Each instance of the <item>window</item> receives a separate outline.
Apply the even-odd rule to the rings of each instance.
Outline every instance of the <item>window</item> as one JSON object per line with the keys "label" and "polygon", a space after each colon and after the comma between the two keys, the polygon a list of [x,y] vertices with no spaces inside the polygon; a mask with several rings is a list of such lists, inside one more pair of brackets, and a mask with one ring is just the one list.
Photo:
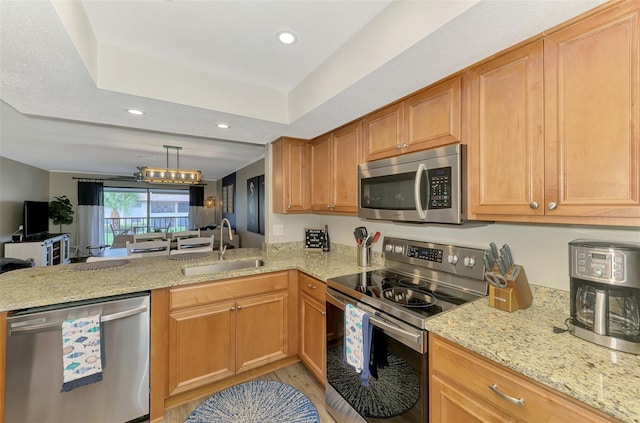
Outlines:
{"label": "window", "polygon": [[112,244],[115,235],[151,232],[179,231],[188,229],[189,191],[182,189],[128,188],[104,187],[105,228],[105,244]]}

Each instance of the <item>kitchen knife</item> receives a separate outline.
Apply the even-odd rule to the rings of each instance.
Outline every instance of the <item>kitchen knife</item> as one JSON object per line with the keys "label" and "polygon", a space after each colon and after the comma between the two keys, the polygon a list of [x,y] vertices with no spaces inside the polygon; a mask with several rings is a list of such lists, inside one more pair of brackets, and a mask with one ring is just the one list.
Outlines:
{"label": "kitchen knife", "polygon": [[483,259],[484,264],[485,268],[485,271],[491,271],[492,269],[491,259],[489,255],[490,253],[487,251],[485,251]]}
{"label": "kitchen knife", "polygon": [[497,257],[493,255],[492,251],[490,249],[486,249],[488,250],[485,250],[485,256],[489,259],[490,269],[495,265],[495,262]]}
{"label": "kitchen knife", "polygon": [[504,249],[504,253],[508,260],[509,260],[510,268],[514,265],[514,263],[512,255],[510,248],[508,244],[504,244],[502,248]]}
{"label": "kitchen knife", "polygon": [[499,257],[499,253],[496,244],[493,242],[491,242],[490,245],[491,251],[495,260],[497,260]]}
{"label": "kitchen knife", "polygon": [[512,268],[512,263],[509,254],[506,249],[504,245],[500,250],[502,260],[504,265],[508,272]]}
{"label": "kitchen knife", "polygon": [[500,271],[503,275],[506,275],[507,273],[507,269],[503,260],[503,257],[498,257],[497,262],[498,267]]}

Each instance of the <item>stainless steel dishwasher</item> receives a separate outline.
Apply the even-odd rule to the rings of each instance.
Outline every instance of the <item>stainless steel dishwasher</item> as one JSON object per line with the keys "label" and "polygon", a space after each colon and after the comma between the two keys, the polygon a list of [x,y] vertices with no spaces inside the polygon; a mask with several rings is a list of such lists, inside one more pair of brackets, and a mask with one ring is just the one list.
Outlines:
{"label": "stainless steel dishwasher", "polygon": [[[148,417],[149,409],[149,349],[150,305],[148,292],[137,295],[121,296],[25,310],[11,315],[7,320],[6,402],[5,419],[6,423],[45,422],[60,423],[64,422],[121,423]],[[103,380],[62,393],[63,376],[62,343],[62,322],[66,319],[72,319],[101,314],[100,334]]]}

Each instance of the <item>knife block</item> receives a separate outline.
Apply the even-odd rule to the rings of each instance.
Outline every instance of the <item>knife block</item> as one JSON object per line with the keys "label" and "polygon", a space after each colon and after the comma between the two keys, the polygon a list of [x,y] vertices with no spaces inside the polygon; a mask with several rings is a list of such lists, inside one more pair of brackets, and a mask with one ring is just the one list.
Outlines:
{"label": "knife block", "polygon": [[532,293],[523,267],[519,265],[514,265],[510,272],[505,277],[507,280],[507,286],[504,288],[498,288],[492,285],[489,286],[489,305],[498,309],[510,312],[519,309],[525,309],[530,307],[533,301]]}

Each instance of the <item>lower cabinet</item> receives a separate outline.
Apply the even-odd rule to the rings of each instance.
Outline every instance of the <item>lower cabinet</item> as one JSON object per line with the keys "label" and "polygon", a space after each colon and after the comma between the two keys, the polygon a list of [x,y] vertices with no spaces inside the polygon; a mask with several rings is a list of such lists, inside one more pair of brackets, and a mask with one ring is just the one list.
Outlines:
{"label": "lower cabinet", "polygon": [[326,314],[325,297],[325,292],[326,284],[303,273],[299,273],[300,332],[299,347],[299,354],[303,362],[312,374],[324,385],[326,380],[326,327],[325,318]]}
{"label": "lower cabinet", "polygon": [[613,421],[617,420],[564,395],[547,388],[529,379],[459,346],[433,334],[429,334],[430,416],[430,423],[461,422],[570,422],[591,423]]}
{"label": "lower cabinet", "polygon": [[169,295],[167,378],[169,396],[179,394],[286,357],[290,354],[288,334],[289,319],[288,306],[288,272],[274,273],[194,285],[171,289]]}

